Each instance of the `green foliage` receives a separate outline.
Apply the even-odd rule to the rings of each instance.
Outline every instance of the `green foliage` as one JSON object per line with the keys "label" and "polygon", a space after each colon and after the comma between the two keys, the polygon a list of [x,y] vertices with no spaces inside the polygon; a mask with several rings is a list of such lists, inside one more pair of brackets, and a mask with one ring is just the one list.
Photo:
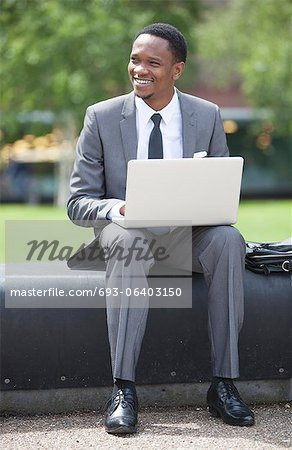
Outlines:
{"label": "green foliage", "polygon": [[292,47],[291,43],[292,13],[292,0],[229,0],[227,6],[219,10],[215,9],[210,10],[206,17],[206,21],[199,26],[198,33],[201,57],[207,62],[209,67],[216,73],[216,80],[221,79],[226,86],[237,73],[241,75],[244,90],[252,105],[270,109],[273,113],[275,121],[285,130],[291,128],[292,93],[291,76]]}
{"label": "green foliage", "polygon": [[169,22],[177,26],[184,32],[190,43],[190,48],[194,49],[194,38],[191,30],[198,17],[198,1],[147,0],[1,0],[1,36],[0,40],[1,62],[0,73],[1,79],[2,111],[14,112],[46,109],[56,112],[70,110],[79,122],[87,106],[102,99],[130,90],[127,73],[127,65],[133,36],[144,26],[153,22]]}

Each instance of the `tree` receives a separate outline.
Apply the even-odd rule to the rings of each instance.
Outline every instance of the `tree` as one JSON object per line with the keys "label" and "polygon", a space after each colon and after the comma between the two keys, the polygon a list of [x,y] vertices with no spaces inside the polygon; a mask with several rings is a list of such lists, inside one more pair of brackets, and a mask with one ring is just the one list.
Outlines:
{"label": "tree", "polygon": [[239,73],[241,77],[243,89],[253,106],[269,109],[272,113],[274,122],[283,130],[291,130],[292,91],[291,86],[291,65],[292,57],[291,32],[292,4],[291,0],[232,0],[223,8],[210,10],[205,21],[200,26],[198,32],[200,55],[216,73],[216,79],[220,79],[225,84],[229,83],[233,76]]}
{"label": "tree", "polygon": [[130,90],[127,74],[127,66],[132,38],[136,32],[147,24],[157,21],[169,22],[179,27],[186,35],[190,44],[190,50],[194,49],[193,25],[198,19],[199,8],[197,0],[182,0],[178,2],[174,0],[63,0],[1,0],[1,65],[0,69],[2,102],[1,109],[3,113],[39,110],[50,110],[54,112],[71,111],[79,123],[84,113],[86,106],[102,99]]}

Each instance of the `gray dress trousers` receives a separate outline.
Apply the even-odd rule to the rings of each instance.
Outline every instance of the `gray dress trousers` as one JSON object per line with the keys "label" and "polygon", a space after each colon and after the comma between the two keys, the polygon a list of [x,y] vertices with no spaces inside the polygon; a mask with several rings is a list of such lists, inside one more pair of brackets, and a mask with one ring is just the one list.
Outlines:
{"label": "gray dress trousers", "polygon": [[[132,292],[136,288],[148,288],[147,276],[151,267],[155,264],[155,249],[162,246],[167,252],[168,257],[165,264],[171,267],[203,273],[208,289],[208,328],[211,345],[211,355],[213,376],[235,378],[239,377],[238,336],[242,325],[244,308],[243,279],[245,252],[245,241],[237,229],[231,226],[194,227],[192,228],[180,227],[161,235],[156,234],[147,229],[125,229],[113,223],[104,228],[100,236],[100,244],[108,257],[106,273],[106,287],[111,288],[107,297],[107,320],[111,357],[113,378],[135,381],[135,373],[146,325],[149,306],[149,296],[123,295],[119,292]],[[127,257],[127,249],[131,248],[134,240],[139,249],[139,258]]]}

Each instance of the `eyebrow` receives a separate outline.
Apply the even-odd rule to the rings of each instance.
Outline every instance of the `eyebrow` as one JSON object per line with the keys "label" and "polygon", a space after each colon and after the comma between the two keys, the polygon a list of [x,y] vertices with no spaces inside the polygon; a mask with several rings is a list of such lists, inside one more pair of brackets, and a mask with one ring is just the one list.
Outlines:
{"label": "eyebrow", "polygon": [[[162,59],[158,57],[154,56],[151,56],[147,59],[157,62],[162,62]],[[139,54],[135,53],[131,53],[130,57],[132,58],[135,57],[139,57]]]}

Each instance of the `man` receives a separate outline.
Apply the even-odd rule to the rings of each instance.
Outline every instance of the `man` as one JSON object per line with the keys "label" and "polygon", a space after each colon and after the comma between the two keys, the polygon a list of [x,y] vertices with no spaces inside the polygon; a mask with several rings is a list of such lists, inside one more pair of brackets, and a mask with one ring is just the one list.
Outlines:
{"label": "man", "polygon": [[[153,24],[140,31],[134,39],[128,70],[133,89],[130,94],[98,103],[88,108],[83,129],[77,145],[77,155],[71,182],[71,193],[68,204],[68,214],[72,221],[84,221],[85,226],[100,219],[109,219],[124,215],[127,162],[132,159],[192,157],[194,152],[206,151],[209,156],[228,156],[228,150],[218,107],[209,102],[180,92],[173,86],[183,72],[186,60],[187,48],[183,35],[173,26],[166,24]],[[224,422],[233,425],[253,425],[255,415],[242,400],[232,381],[239,376],[237,341],[243,318],[243,277],[245,250],[245,243],[239,232],[231,226],[192,227],[192,271],[204,273],[208,289],[209,332],[211,341],[213,378],[207,397],[210,413],[222,418]],[[135,387],[135,372],[147,320],[148,298],[143,297],[139,308],[133,307],[135,299],[119,294],[118,298],[107,295],[107,318],[114,384],[113,392],[107,406],[105,421],[106,431],[114,434],[136,432],[138,403]],[[162,230],[160,235],[153,229],[124,229],[111,222],[100,234],[99,242],[106,254],[116,255],[116,248],[129,249],[135,238],[140,238],[142,252],[149,250],[149,242],[155,237],[157,243],[162,242],[166,249],[184,246],[185,240],[184,232],[179,228],[172,230]],[[126,265],[124,259],[113,256],[107,260],[106,281],[108,288],[116,287],[120,293],[122,287],[147,286],[147,276],[155,259],[141,258]]]}

